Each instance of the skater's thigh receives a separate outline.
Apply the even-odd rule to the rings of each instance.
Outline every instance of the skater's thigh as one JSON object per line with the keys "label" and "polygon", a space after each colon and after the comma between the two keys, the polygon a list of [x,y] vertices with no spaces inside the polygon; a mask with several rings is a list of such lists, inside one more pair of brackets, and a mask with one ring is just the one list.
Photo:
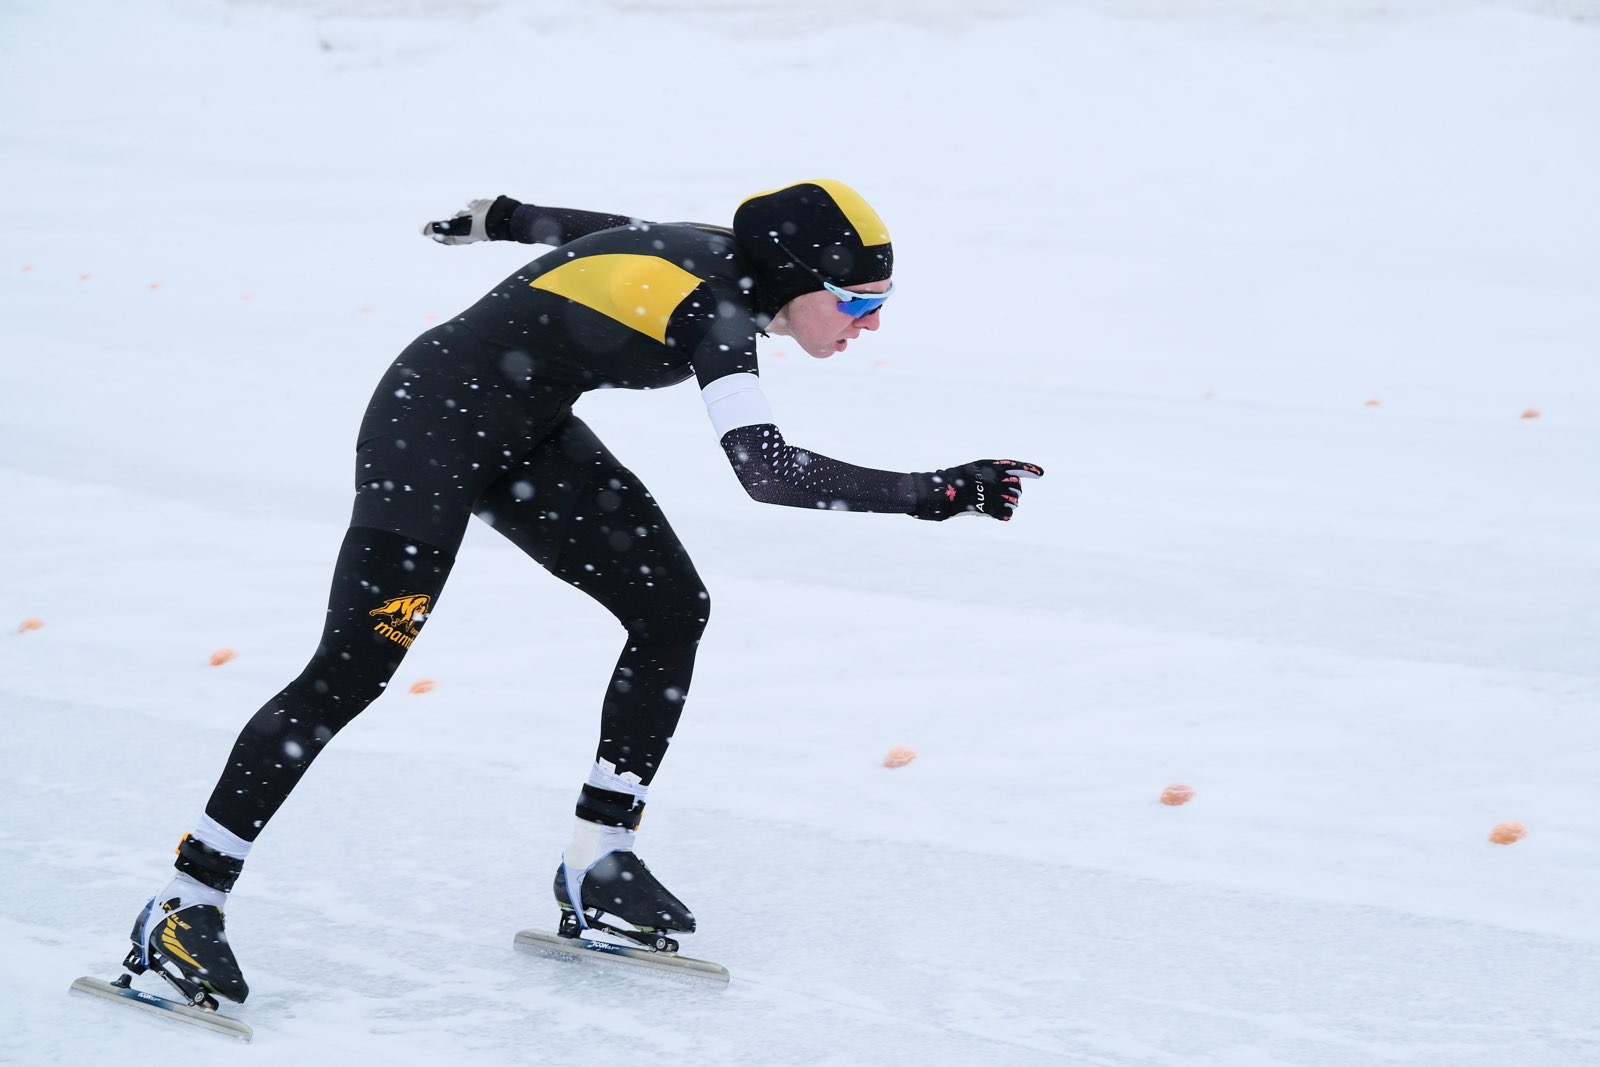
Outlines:
{"label": "skater's thigh", "polygon": [[553,574],[589,593],[626,624],[634,619],[670,612],[704,616],[705,592],[688,554],[649,490],[578,417],[570,415],[514,469],[493,481],[478,502],[477,514]]}
{"label": "skater's thigh", "polygon": [[457,338],[457,348],[443,354],[422,341],[408,348],[390,367],[375,390],[363,422],[357,448],[355,504],[351,524],[386,530],[455,552],[476,504],[493,482],[517,466],[533,441],[538,441],[565,417],[572,397],[566,392],[512,388],[484,357],[458,350],[465,342]]}

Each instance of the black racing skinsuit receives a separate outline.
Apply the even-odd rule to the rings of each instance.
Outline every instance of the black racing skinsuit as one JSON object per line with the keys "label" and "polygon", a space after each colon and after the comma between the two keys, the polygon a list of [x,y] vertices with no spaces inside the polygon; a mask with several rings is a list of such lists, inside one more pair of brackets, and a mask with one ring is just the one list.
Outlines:
{"label": "black racing skinsuit", "polygon": [[[206,806],[207,815],[246,841],[254,840],[328,741],[383,692],[440,596],[470,516],[476,514],[557,577],[596,598],[627,630],[624,645],[604,696],[597,758],[649,785],[678,722],[710,604],[704,584],[652,496],[571,410],[583,392],[604,387],[655,389],[695,376],[703,389],[714,382],[755,382],[758,320],[748,267],[727,230],[707,226],[631,223],[623,217],[522,206],[514,219],[517,239],[559,246],[517,271],[457,318],[418,337],[391,365],[374,392],[358,436],[354,514],[338,556],[321,641],[303,672],[249,719]],[[916,504],[910,476],[854,467],[786,445],[774,425],[764,422],[730,428],[721,440],[743,485],[756,500],[810,508],[910,512]]]}

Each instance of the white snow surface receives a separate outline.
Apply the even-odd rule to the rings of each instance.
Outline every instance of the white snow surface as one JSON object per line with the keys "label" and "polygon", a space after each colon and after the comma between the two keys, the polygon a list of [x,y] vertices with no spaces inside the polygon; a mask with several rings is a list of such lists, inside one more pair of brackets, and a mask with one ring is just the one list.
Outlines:
{"label": "white snow surface", "polygon": [[[0,9],[0,699],[9,769],[0,781],[0,1061],[296,1063],[1355,1065],[1546,1067],[1600,1063],[1600,5],[1138,0],[1134,2],[294,2],[8,0]],[[684,952],[726,964],[734,980],[722,991],[513,953],[514,931],[555,921],[549,884],[594,747],[599,699],[621,637],[609,615],[476,526],[433,620],[388,694],[338,737],[258,843],[227,916],[249,983],[250,1046],[66,994],[78,974],[115,975],[135,912],[161,886],[241,724],[311,652],[349,499],[354,430],[376,376],[414,334],[462,309],[533,253],[520,245],[437,246],[416,230],[480,195],[719,223],[748,192],[818,175],[854,183],[894,229],[899,271],[881,331],[822,363],[777,338],[763,351],[765,388],[790,441],[851,462],[911,471],[1010,454],[1045,466],[1012,524],[807,512],[751,504],[729,472],[693,388],[589,395],[578,410],[661,499],[713,593],[695,687],[639,840],[640,852],[701,920]],[[1529,835],[1498,847],[1489,830],[1513,818]],[[1195,799],[1169,808],[1157,796],[1181,780]],[[881,765],[897,744],[919,753],[906,768]]]}

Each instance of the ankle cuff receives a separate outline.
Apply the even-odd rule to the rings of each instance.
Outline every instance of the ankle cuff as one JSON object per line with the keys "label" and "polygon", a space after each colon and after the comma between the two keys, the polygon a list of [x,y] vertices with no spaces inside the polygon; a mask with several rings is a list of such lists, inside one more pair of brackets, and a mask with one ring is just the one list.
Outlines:
{"label": "ankle cuff", "polygon": [[613,826],[633,830],[638,827],[644,808],[643,801],[629,794],[608,790],[585,784],[581,790],[575,813],[578,818],[605,826]]}
{"label": "ankle cuff", "polygon": [[188,833],[179,842],[174,866],[180,872],[205,885],[224,893],[230,892],[243,867],[243,861],[226,855],[212,848]]}

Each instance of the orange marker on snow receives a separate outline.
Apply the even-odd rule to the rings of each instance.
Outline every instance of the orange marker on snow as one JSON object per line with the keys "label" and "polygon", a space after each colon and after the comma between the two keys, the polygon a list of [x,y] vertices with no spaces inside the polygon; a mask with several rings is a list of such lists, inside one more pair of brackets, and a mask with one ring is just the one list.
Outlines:
{"label": "orange marker on snow", "polygon": [[436,684],[432,679],[419,679],[410,685],[410,692],[418,695],[427,693],[433,690]]}
{"label": "orange marker on snow", "polygon": [[236,654],[232,649],[225,648],[215,651],[210,658],[210,665],[214,667],[223,665],[235,658]]}
{"label": "orange marker on snow", "polygon": [[1524,838],[1527,833],[1526,829],[1520,821],[1514,820],[1499,822],[1491,831],[1489,838],[1491,842],[1500,845],[1509,845]]}
{"label": "orange marker on snow", "polygon": [[18,627],[17,633],[25,633],[41,629],[44,625],[43,621],[37,618],[27,618],[22,621]]}
{"label": "orange marker on snow", "polygon": [[1535,408],[1528,408],[1523,411],[1520,418],[1526,420],[1539,418],[1541,414],[1539,410]]}
{"label": "orange marker on snow", "polygon": [[1194,795],[1193,789],[1185,783],[1175,783],[1166,787],[1160,795],[1160,800],[1162,804],[1170,806],[1177,806],[1187,803]]}
{"label": "orange marker on snow", "polygon": [[883,765],[888,768],[897,768],[905,766],[914,760],[918,754],[912,749],[905,746],[897,746],[890,749],[884,758]]}

